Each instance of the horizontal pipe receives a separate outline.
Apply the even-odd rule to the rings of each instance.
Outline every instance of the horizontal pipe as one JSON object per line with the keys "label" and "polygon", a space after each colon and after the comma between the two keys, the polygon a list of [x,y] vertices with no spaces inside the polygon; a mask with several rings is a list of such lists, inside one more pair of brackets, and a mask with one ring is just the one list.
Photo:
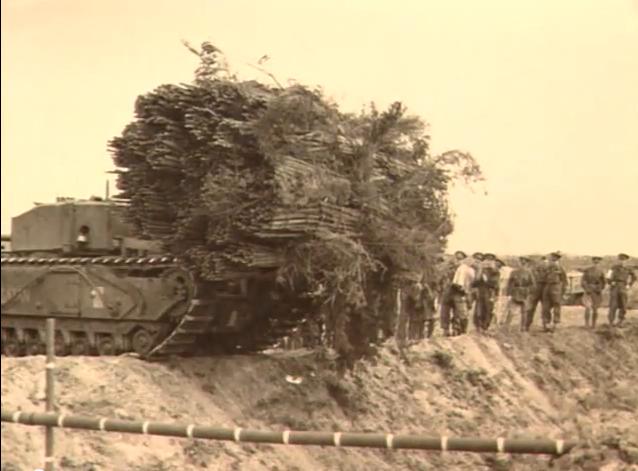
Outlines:
{"label": "horizontal pipe", "polygon": [[303,431],[265,431],[237,428],[231,429],[192,424],[166,423],[114,419],[110,418],[7,410],[1,409],[1,421],[36,426],[46,426],[77,429],[206,439],[253,443],[357,447],[396,449],[413,449],[439,451],[459,451],[483,453],[503,453],[560,455],[568,452],[578,443],[571,441],[544,439],[510,439],[498,438],[494,439],[474,438],[432,437],[421,435],[395,435],[388,433],[354,433]]}

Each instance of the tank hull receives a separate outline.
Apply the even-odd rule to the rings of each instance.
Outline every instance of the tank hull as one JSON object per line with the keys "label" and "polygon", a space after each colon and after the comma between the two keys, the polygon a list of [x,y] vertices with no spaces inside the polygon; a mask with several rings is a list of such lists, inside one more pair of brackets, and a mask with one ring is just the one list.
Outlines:
{"label": "tank hull", "polygon": [[119,257],[65,258],[6,257],[2,259],[2,354],[17,356],[44,353],[45,318],[56,318],[56,350],[59,355],[110,355],[125,352],[135,352],[145,357],[168,355],[190,355],[239,350],[257,350],[265,347],[272,338],[268,331],[267,312],[254,310],[249,301],[248,282],[200,282],[173,257],[123,258]]}

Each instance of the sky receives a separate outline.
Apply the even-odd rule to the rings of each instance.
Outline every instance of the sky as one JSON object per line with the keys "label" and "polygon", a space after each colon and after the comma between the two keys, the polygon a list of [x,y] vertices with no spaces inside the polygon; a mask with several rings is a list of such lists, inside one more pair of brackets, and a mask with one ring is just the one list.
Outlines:
{"label": "sky", "polygon": [[224,51],[232,69],[242,78],[269,81],[267,76],[249,67],[266,53],[270,58],[265,67],[281,82],[292,80],[311,86],[318,85],[345,110],[354,111],[373,101],[382,108],[398,100],[429,123],[434,152],[456,149],[470,151],[483,167],[486,183],[470,188],[454,187],[450,196],[456,224],[448,248],[509,254],[557,251],[578,254],[614,254],[620,251],[638,256],[638,0],[527,0],[375,0],[180,0],[4,0],[1,4],[2,37],[1,196],[2,233],[10,233],[10,218],[30,208],[34,202],[53,201],[56,196],[85,197],[104,194],[112,163],[106,144],[132,120],[135,97],[165,83],[189,82],[198,61],[180,42],[211,42]]}

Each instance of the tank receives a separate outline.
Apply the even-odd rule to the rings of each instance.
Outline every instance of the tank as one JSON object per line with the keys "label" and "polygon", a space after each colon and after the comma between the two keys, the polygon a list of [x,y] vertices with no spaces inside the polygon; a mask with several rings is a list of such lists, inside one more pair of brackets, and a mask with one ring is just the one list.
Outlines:
{"label": "tank", "polygon": [[9,356],[34,355],[44,353],[45,318],[56,318],[56,354],[61,355],[111,355],[133,351],[146,358],[174,355],[205,355],[263,350],[276,343],[297,325],[295,320],[277,318],[277,288],[273,273],[261,273],[257,276],[214,281],[201,280],[178,258],[163,251],[161,242],[136,238],[131,227],[124,220],[125,204],[116,200],[59,198],[54,204],[40,204],[12,219],[11,237],[3,236],[1,318],[2,354]]}
{"label": "tank", "polygon": [[563,302],[564,305],[582,305],[584,290],[582,286],[583,270],[574,270],[567,273],[567,284],[564,295]]}

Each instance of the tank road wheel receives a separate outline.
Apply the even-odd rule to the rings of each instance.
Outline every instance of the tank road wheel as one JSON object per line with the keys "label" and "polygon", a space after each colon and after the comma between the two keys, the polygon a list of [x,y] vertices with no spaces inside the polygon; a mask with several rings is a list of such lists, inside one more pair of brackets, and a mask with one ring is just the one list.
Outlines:
{"label": "tank road wheel", "polygon": [[27,332],[25,343],[25,354],[29,356],[33,356],[40,355],[45,353],[45,344],[41,339],[39,334],[37,330],[31,330]]}
{"label": "tank road wheel", "polygon": [[96,347],[98,355],[103,356],[111,356],[116,354],[116,349],[114,341],[112,337],[110,335],[106,336],[102,336],[98,339],[96,343]]}
{"label": "tank road wheel", "polygon": [[84,356],[89,354],[89,346],[88,341],[84,338],[80,337],[80,338],[75,339],[71,345],[71,355],[78,356]]}
{"label": "tank road wheel", "polygon": [[131,337],[131,346],[135,352],[142,356],[146,355],[151,349],[153,346],[153,336],[145,329],[140,329]]}
{"label": "tank road wheel", "polygon": [[22,347],[20,343],[14,338],[8,338],[4,340],[2,347],[2,353],[9,357],[16,357],[21,356],[22,352]]}
{"label": "tank road wheel", "polygon": [[26,355],[33,356],[40,355],[45,353],[45,345],[38,340],[34,339],[31,339],[26,342],[25,347],[25,351]]}
{"label": "tank road wheel", "polygon": [[65,342],[63,337],[60,335],[61,336],[56,336],[54,344],[54,348],[56,356],[66,356],[68,353],[68,348]]}

